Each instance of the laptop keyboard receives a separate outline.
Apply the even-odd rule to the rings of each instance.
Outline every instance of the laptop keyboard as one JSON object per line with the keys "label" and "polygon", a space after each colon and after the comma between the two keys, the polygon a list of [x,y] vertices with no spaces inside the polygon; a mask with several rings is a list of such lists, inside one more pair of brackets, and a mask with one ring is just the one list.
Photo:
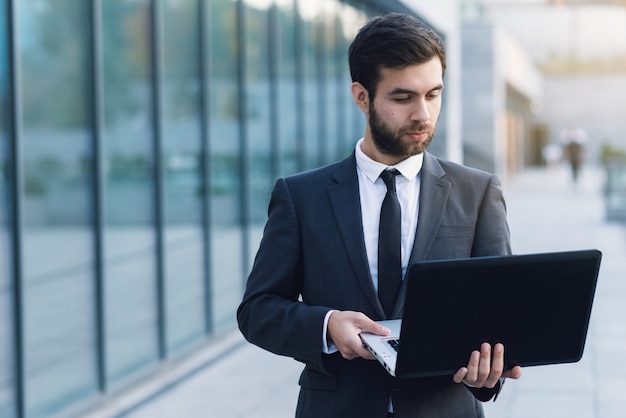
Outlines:
{"label": "laptop keyboard", "polygon": [[396,352],[398,351],[399,343],[399,339],[389,339],[391,340],[387,340],[387,342]]}

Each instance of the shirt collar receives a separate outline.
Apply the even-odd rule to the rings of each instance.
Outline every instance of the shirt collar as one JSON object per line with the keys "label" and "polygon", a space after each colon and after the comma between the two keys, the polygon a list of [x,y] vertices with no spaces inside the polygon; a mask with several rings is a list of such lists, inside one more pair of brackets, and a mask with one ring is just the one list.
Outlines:
{"label": "shirt collar", "polygon": [[357,166],[366,176],[372,183],[376,182],[380,175],[385,169],[394,168],[398,170],[407,180],[411,181],[418,175],[421,170],[423,163],[424,154],[422,153],[406,158],[397,164],[392,166],[388,166],[372,159],[365,154],[361,148],[363,138],[361,138],[356,145],[355,153]]}

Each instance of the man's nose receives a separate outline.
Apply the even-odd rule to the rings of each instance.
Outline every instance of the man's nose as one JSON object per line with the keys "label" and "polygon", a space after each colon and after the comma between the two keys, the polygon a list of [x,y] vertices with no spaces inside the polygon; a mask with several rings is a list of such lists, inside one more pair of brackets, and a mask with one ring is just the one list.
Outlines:
{"label": "man's nose", "polygon": [[426,102],[423,98],[419,100],[417,100],[412,108],[410,117],[412,122],[420,122],[422,123],[430,121],[430,113]]}

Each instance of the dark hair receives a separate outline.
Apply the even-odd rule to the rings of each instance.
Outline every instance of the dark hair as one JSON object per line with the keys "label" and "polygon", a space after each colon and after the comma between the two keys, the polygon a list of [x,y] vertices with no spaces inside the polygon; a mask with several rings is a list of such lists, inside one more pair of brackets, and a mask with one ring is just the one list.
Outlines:
{"label": "dark hair", "polygon": [[413,16],[397,13],[391,13],[385,15],[373,17],[360,29],[349,49],[349,63],[352,81],[358,82],[364,86],[373,99],[377,85],[380,80],[382,68],[402,69],[410,65],[426,63],[436,56],[440,57],[443,73],[446,67],[446,53],[443,41],[435,31],[424,23]]}

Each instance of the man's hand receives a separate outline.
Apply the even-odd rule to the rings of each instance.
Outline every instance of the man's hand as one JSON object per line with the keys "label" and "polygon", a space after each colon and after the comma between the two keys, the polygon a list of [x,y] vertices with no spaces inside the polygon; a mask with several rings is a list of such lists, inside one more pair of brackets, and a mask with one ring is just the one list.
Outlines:
{"label": "man's hand", "polygon": [[376,358],[363,346],[363,344],[359,336],[360,332],[368,332],[383,336],[389,335],[390,331],[389,329],[378,324],[369,318],[363,313],[351,311],[333,311],[329,318],[327,331],[329,340],[336,346],[344,358],[350,360],[359,357],[372,360]]}
{"label": "man's hand", "polygon": [[516,366],[509,370],[504,371],[504,346],[499,343],[494,346],[494,352],[492,357],[491,352],[491,346],[487,343],[482,343],[480,351],[472,351],[467,367],[463,367],[459,369],[453,378],[456,383],[463,383],[469,386],[478,388],[482,387],[493,388],[501,377],[517,379],[521,377],[522,372],[521,367]]}

